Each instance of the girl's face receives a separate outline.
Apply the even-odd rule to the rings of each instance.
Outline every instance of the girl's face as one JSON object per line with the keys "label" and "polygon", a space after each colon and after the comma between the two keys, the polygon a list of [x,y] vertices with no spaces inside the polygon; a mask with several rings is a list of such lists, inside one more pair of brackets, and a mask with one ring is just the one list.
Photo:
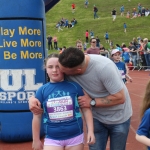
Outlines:
{"label": "girl's face", "polygon": [[82,44],[78,43],[77,44],[77,48],[82,51]]}
{"label": "girl's face", "polygon": [[50,79],[50,82],[60,82],[64,80],[64,75],[60,70],[58,63],[58,58],[52,57],[54,58],[49,58],[47,61],[46,66],[46,70],[48,75]]}
{"label": "girl's face", "polygon": [[120,60],[120,53],[118,52],[114,54],[113,54],[112,58],[114,62],[119,62]]}

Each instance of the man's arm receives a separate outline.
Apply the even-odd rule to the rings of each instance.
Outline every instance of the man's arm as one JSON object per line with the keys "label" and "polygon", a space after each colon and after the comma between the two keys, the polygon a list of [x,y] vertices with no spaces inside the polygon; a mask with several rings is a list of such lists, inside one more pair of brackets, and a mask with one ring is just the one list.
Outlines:
{"label": "man's arm", "polygon": [[[115,94],[109,95],[105,97],[99,98],[95,98],[96,104],[95,108],[96,107],[108,107],[120,104],[123,104],[125,101],[125,96],[123,88],[122,90]],[[91,107],[90,103],[92,99],[84,90],[84,94],[86,95],[78,97],[78,102],[81,108],[82,107]]]}

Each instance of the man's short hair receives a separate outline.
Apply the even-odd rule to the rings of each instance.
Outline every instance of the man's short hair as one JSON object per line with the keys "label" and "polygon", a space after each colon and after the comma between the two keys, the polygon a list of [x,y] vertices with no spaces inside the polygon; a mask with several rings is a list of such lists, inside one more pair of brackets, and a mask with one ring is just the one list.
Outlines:
{"label": "man's short hair", "polygon": [[70,47],[68,48],[59,55],[59,63],[63,66],[69,68],[78,67],[76,66],[82,65],[83,62],[85,58],[85,56],[83,52],[77,48],[73,47]]}
{"label": "man's short hair", "polygon": [[96,40],[96,38],[91,38],[90,41],[91,43],[93,39]]}

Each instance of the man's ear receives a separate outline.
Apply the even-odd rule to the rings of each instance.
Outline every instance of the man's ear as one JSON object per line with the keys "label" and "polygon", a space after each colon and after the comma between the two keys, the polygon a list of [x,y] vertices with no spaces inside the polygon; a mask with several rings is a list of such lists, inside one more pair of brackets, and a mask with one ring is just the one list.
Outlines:
{"label": "man's ear", "polygon": [[78,68],[77,71],[79,73],[83,70],[80,68]]}

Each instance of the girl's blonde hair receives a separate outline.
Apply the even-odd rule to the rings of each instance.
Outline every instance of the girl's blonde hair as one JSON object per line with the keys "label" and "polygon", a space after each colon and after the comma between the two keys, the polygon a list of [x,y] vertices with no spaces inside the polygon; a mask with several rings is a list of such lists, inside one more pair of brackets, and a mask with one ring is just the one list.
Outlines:
{"label": "girl's blonde hair", "polygon": [[150,109],[150,81],[149,81],[146,87],[145,94],[143,100],[143,102],[141,110],[141,115],[140,113],[141,120],[145,112],[149,107]]}

